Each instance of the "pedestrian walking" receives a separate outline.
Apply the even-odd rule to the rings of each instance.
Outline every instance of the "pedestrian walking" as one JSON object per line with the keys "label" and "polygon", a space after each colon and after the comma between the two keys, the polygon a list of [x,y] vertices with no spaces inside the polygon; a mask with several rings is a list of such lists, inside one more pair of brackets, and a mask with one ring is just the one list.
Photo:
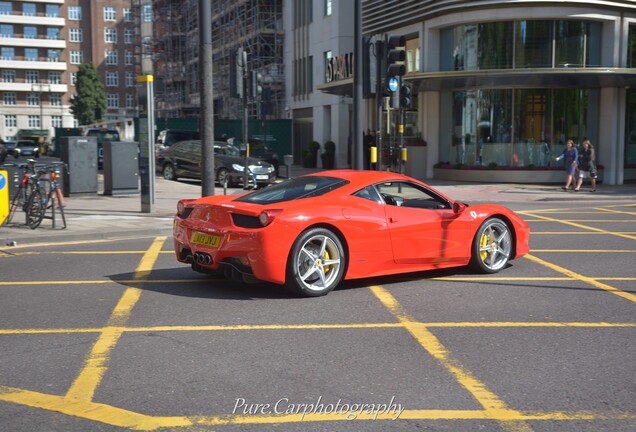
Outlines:
{"label": "pedestrian walking", "polygon": [[578,151],[575,146],[573,140],[569,139],[566,143],[566,149],[555,159],[558,161],[564,158],[565,159],[566,181],[565,186],[560,187],[565,191],[567,191],[571,184],[573,186],[573,181],[576,170],[578,166]]}
{"label": "pedestrian walking", "polygon": [[579,157],[580,160],[578,182],[574,191],[579,191],[585,178],[589,178],[592,186],[591,192],[596,192],[596,183],[597,173],[594,147],[589,139],[584,139]]}

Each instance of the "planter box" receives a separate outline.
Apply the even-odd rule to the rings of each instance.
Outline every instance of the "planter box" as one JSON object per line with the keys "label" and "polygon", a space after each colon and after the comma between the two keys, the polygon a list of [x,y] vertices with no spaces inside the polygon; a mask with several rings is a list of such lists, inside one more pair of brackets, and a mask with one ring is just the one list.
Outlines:
{"label": "planter box", "polygon": [[[539,169],[527,170],[512,169],[508,170],[504,169],[457,169],[434,168],[434,178],[442,180],[471,182],[492,183],[518,183],[539,184],[543,183],[548,184],[561,183],[565,182],[566,174],[564,169],[558,170],[543,170]],[[598,179],[602,181],[603,169],[598,169]]]}

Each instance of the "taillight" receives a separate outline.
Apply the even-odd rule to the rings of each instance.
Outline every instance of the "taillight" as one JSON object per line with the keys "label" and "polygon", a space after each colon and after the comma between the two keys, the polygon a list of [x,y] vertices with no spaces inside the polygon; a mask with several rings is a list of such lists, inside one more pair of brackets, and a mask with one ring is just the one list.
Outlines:
{"label": "taillight", "polygon": [[184,200],[182,200],[178,201],[177,206],[177,215],[181,216],[185,212],[187,204],[193,201],[194,200],[188,199]]}
{"label": "taillight", "polygon": [[280,209],[276,209],[272,210],[265,210],[260,213],[259,217],[259,221],[263,227],[264,227],[272,223],[272,222],[275,218],[282,210]]}

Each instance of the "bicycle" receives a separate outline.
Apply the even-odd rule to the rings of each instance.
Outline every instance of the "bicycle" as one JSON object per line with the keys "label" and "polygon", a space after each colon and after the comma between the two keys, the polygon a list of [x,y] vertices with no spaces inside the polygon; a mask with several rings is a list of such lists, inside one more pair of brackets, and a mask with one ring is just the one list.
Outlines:
{"label": "bicycle", "polygon": [[[65,164],[61,162],[54,162],[50,165],[44,166],[37,170],[34,181],[38,185],[37,189],[33,190],[28,200],[27,207],[26,223],[32,229],[36,229],[41,223],[44,218],[52,219],[53,228],[55,228],[55,212],[56,208],[59,210],[64,224],[63,229],[67,227],[63,207],[63,194],[58,184],[58,172],[56,168],[61,167],[67,168]],[[47,209],[51,209],[51,216],[46,216]]]}
{"label": "bicycle", "polygon": [[9,210],[9,214],[4,223],[9,225],[19,208],[27,214],[27,204],[33,190],[38,189],[38,185],[33,178],[37,176],[36,161],[33,159],[28,159],[27,163],[15,164],[4,164],[3,167],[15,167],[19,170],[13,172],[14,183],[18,183],[18,189],[12,199]]}

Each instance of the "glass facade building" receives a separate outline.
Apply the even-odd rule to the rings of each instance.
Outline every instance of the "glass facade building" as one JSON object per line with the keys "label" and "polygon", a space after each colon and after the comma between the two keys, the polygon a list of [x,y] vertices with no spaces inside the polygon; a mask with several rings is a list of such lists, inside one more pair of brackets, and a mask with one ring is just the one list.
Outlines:
{"label": "glass facade building", "polygon": [[[407,117],[427,144],[424,178],[440,177],[466,179],[466,171],[482,172],[484,168],[511,169],[510,181],[518,181],[522,178],[514,172],[537,170],[547,183],[562,178],[554,157],[561,153],[567,140],[572,139],[579,144],[586,137],[595,145],[598,163],[602,168],[604,182],[614,185],[636,179],[636,9],[630,1],[599,2],[595,1],[573,1],[558,5],[539,1],[524,0],[492,2],[486,0],[464,1],[368,0],[363,3],[363,32],[364,36],[385,35],[404,35],[408,42],[418,44],[418,64],[409,68],[403,79],[415,89],[415,102]],[[374,113],[369,109],[368,123],[375,123]]]}

